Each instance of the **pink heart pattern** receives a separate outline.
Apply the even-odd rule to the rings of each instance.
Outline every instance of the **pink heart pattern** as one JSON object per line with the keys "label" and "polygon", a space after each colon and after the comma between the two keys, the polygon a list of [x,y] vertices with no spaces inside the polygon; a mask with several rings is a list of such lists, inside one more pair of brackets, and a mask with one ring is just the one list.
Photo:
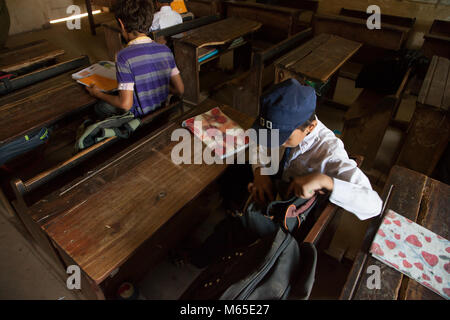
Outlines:
{"label": "pink heart pattern", "polygon": [[373,257],[379,260],[402,273],[445,298],[450,300],[450,241],[440,236],[391,210],[388,210],[376,234],[370,250]]}

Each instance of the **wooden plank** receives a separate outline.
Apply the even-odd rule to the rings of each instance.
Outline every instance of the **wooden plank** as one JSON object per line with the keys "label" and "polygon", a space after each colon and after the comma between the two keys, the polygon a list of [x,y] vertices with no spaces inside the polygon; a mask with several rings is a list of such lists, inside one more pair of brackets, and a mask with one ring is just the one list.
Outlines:
{"label": "wooden plank", "polygon": [[284,6],[286,7],[299,9],[311,11],[315,13],[317,12],[319,5],[319,1],[313,0],[278,0],[277,3],[278,6]]}
{"label": "wooden plank", "polygon": [[342,37],[348,39],[364,43],[364,44],[390,50],[398,50],[402,48],[406,40],[409,29],[407,28],[388,24],[384,24],[382,29],[377,29],[371,30],[367,28],[366,20],[342,16],[334,15],[316,14],[314,18],[313,27],[315,31],[315,34],[326,33],[334,34]]}
{"label": "wooden plank", "polygon": [[430,34],[425,34],[424,37],[425,40],[422,49],[426,57],[430,59],[435,55],[443,57],[450,59],[450,36],[446,36]]}
{"label": "wooden plank", "polygon": [[429,32],[430,34],[443,36],[450,37],[450,23],[449,21],[441,20],[434,20]]}
{"label": "wooden plank", "polygon": [[444,109],[448,111],[448,106],[443,106],[444,93],[447,86],[447,80],[449,75],[450,65],[450,60],[446,59],[442,57],[438,57],[436,67],[433,71],[432,79],[430,84],[426,98],[424,104],[426,105]]}
{"label": "wooden plank", "polygon": [[174,40],[174,53],[177,66],[181,73],[183,80],[185,88],[185,93],[183,99],[187,101],[195,104],[199,102],[200,96],[200,85],[199,70],[198,53],[198,49],[178,40]]}
{"label": "wooden plank", "polygon": [[[29,213],[57,245],[81,267],[97,284],[101,282],[114,270],[121,265],[153,234],[187,203],[195,197],[225,170],[226,165],[174,165],[170,157],[172,149],[178,142],[171,142],[171,135],[174,129],[179,128],[179,122],[169,126],[154,136],[142,140],[93,172],[52,194],[44,201],[39,202],[32,207]],[[229,107],[222,106],[222,110],[245,128],[250,127],[254,119],[245,116]],[[195,113],[203,112],[217,105],[214,101],[206,101]]]}
{"label": "wooden plank", "polygon": [[232,17],[196,29],[191,33],[179,40],[196,47],[200,48],[206,46],[223,45],[237,38],[244,36],[257,30],[261,27],[261,23],[260,23],[246,19]]}
{"label": "wooden plank", "polygon": [[[426,228],[447,239],[449,238],[448,226],[450,225],[450,205],[449,201],[450,197],[450,186],[432,179],[428,179],[424,193],[418,218],[417,223]],[[404,292],[401,292],[401,298],[407,300],[443,300],[445,299],[419,283],[404,276],[404,282],[407,282],[401,287],[405,287]]]}
{"label": "wooden plank", "polygon": [[0,53],[0,70],[6,72],[12,72],[40,63],[50,60],[54,59],[59,56],[63,55],[66,52],[63,50],[58,48],[52,44],[47,41],[43,41],[35,44],[35,45],[15,50],[8,51],[4,53]]}
{"label": "wooden plank", "polygon": [[290,70],[296,73],[303,75],[308,78],[325,82],[352,56],[356,53],[362,45],[361,43],[335,36],[330,36],[326,41],[317,47],[309,54],[294,64],[289,67]]}
{"label": "wooden plank", "polygon": [[[408,28],[413,28],[414,24],[415,24],[416,18],[407,17],[399,16],[384,14],[382,12],[381,17],[382,29],[385,23],[392,25],[395,25]],[[371,15],[364,11],[356,10],[352,9],[342,8],[339,15],[361,19],[367,20]]]}
{"label": "wooden plank", "polygon": [[428,95],[429,91],[437,65],[439,58],[438,56],[433,56],[426,75],[421,87],[417,101],[422,104],[425,104],[425,101]]}
{"label": "wooden plank", "polygon": [[[385,198],[387,189],[390,185],[394,185],[390,201],[386,208],[399,213],[413,221],[416,221],[421,206],[423,195],[427,181],[427,177],[421,174],[399,166],[394,166],[391,170],[383,195]],[[369,256],[363,268],[363,271],[357,285],[353,299],[358,300],[393,300],[397,299],[403,277],[403,275],[394,269]],[[381,278],[382,280],[380,289],[368,289],[366,285],[371,273],[366,272],[368,266],[377,265],[381,271]],[[382,221],[379,218],[378,224]],[[377,232],[376,228],[373,232]]]}
{"label": "wooden plank", "polygon": [[[8,142],[16,138],[38,129],[53,124],[59,120],[94,104],[97,100],[88,94],[85,89],[74,81],[72,80],[27,97],[17,101],[14,101],[0,107],[2,114],[0,121],[0,145]],[[66,79],[71,76],[67,74]]]}
{"label": "wooden plank", "polygon": [[193,13],[197,18],[200,17],[215,15],[222,15],[222,6],[221,1],[215,0],[188,0],[190,1],[185,1],[186,6],[189,12]]}

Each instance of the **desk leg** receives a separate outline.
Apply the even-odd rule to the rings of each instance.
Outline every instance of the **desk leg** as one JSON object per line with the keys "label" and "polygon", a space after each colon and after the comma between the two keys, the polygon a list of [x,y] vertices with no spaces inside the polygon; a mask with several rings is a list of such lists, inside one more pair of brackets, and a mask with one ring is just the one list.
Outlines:
{"label": "desk leg", "polygon": [[195,105],[199,103],[200,95],[200,83],[199,76],[200,68],[197,57],[197,53],[198,49],[178,41],[174,41],[174,53],[177,66],[181,73],[185,88],[184,100]]}
{"label": "desk leg", "polygon": [[96,35],[96,28],[93,14],[92,13],[92,7],[91,0],[86,0],[86,6],[88,14],[89,22],[91,30],[92,35]]}

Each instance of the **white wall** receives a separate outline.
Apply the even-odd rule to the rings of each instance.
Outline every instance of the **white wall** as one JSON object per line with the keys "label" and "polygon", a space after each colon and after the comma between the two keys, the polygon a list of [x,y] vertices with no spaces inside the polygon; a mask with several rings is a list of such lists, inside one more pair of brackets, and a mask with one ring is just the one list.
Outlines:
{"label": "white wall", "polygon": [[67,16],[66,11],[67,7],[73,4],[80,5],[82,12],[86,12],[84,0],[6,0],[6,1],[11,18],[11,22],[10,35],[40,29],[51,20],[61,18]]}

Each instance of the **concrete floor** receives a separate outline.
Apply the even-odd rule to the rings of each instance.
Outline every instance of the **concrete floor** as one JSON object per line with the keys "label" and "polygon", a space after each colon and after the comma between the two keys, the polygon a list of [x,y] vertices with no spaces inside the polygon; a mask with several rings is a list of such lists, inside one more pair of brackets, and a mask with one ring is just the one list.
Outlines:
{"label": "concrete floor", "polygon": [[[67,289],[65,284],[53,270],[47,261],[42,258],[21,231],[23,231],[6,209],[0,206],[0,299],[80,299],[80,296]],[[63,24],[55,25],[51,28],[10,37],[7,45],[12,46],[44,38],[65,49],[68,56],[88,55],[92,62],[107,59],[107,53],[102,30],[99,28],[97,37],[89,35],[86,18],[82,20],[82,31],[68,31]],[[167,260],[163,262],[150,272],[139,285],[142,296],[147,299],[177,299],[201,270],[189,265],[178,267]],[[313,292],[312,299],[334,299],[338,297],[340,289],[350,267],[322,254],[319,263],[319,270],[324,273],[323,279]],[[341,220],[340,227],[346,235],[345,240],[335,237],[333,245],[344,250],[347,258],[352,258],[359,247],[367,224],[358,220],[346,212]],[[379,152],[374,172],[371,176],[373,183],[379,188],[383,183],[383,179],[389,171],[394,153],[398,146],[402,134],[397,129],[389,129]],[[322,105],[318,110],[319,118],[332,130],[342,131],[344,112]],[[335,100],[348,105],[360,94],[351,80],[339,79]],[[203,239],[212,231],[212,227],[224,216],[220,210],[211,215],[206,222],[195,231],[194,238]],[[415,99],[412,95],[403,101],[397,119],[409,120],[414,110]],[[97,21],[109,20],[110,16],[103,14],[96,17]],[[345,229],[351,225],[350,231]],[[352,237],[348,237],[349,231]],[[333,277],[329,278],[333,271]]]}

